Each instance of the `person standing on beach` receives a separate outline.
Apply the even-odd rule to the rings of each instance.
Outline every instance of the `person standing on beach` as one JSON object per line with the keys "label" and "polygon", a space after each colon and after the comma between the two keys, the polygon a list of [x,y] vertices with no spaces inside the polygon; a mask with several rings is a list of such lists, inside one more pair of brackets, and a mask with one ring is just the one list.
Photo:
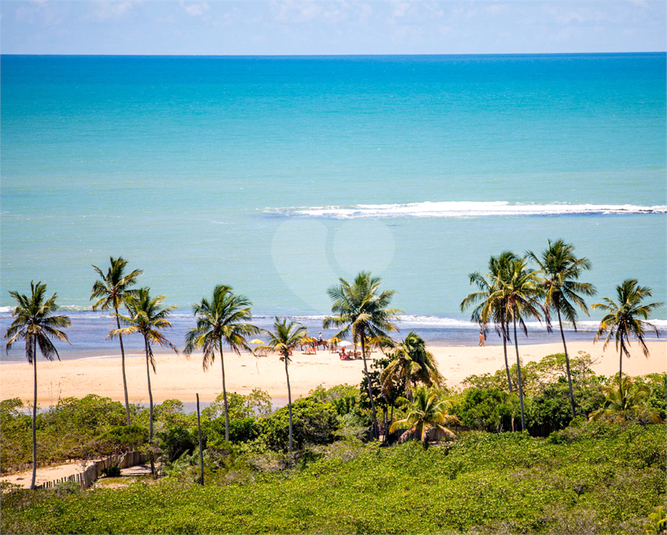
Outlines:
{"label": "person standing on beach", "polygon": [[480,330],[479,337],[479,342],[478,346],[482,348],[485,344],[485,335],[483,330]]}

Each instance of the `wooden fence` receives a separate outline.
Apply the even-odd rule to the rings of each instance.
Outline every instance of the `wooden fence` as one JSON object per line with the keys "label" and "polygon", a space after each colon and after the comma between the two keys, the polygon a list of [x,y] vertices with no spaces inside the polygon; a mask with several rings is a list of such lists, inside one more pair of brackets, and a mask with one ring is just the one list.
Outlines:
{"label": "wooden fence", "polygon": [[82,489],[90,488],[93,484],[100,476],[103,469],[117,464],[121,469],[142,464],[146,461],[146,456],[138,451],[131,451],[121,455],[114,455],[110,457],[92,462],[84,471],[65,477],[45,482],[37,487],[47,489],[56,487],[59,484],[68,481],[74,481],[80,484]]}

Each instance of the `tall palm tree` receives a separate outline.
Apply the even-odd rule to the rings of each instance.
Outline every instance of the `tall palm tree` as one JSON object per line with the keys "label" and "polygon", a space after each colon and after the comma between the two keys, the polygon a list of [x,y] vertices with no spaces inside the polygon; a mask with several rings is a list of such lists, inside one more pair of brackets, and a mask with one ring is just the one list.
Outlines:
{"label": "tall palm tree", "polygon": [[456,416],[448,414],[448,406],[446,401],[441,399],[438,391],[422,386],[415,391],[414,401],[408,406],[406,417],[393,423],[390,428],[390,432],[408,427],[406,431],[401,438],[412,436],[420,439],[424,448],[428,447],[429,433],[438,430],[448,437],[455,437],[454,433],[446,426],[461,423]]}
{"label": "tall palm tree", "polygon": [[[135,284],[138,277],[142,274],[142,270],[135,270],[125,275],[126,260],[121,257],[116,258],[110,257],[110,266],[105,274],[98,266],[92,266],[100,277],[93,285],[90,299],[98,300],[92,305],[93,310],[101,309],[106,310],[113,308],[115,315],[117,329],[120,329],[119,310],[125,296],[135,291],[128,289]],[[122,335],[119,335],[119,340],[121,352],[121,363],[127,426],[131,423],[126,373],[124,348]]]}
{"label": "tall palm tree", "polygon": [[268,332],[269,340],[266,346],[258,347],[255,351],[268,350],[276,352],[280,355],[280,360],[284,362],[287,382],[288,394],[289,436],[289,454],[291,455],[293,451],[293,436],[292,413],[291,392],[288,367],[293,350],[299,347],[303,344],[303,339],[307,333],[306,327],[297,322],[291,321],[287,324],[287,317],[282,320],[275,316],[274,325],[274,333]]}
{"label": "tall palm tree", "polygon": [[385,389],[390,390],[393,383],[401,379],[405,382],[408,399],[413,402],[413,389],[417,382],[429,386],[442,383],[443,378],[438,369],[436,360],[431,353],[426,350],[424,340],[414,332],[410,332],[406,337],[394,350],[391,355],[391,361],[381,374],[381,380]]}
{"label": "tall palm tree", "polygon": [[[323,328],[337,327],[341,329],[335,336],[341,338],[351,334],[354,343],[360,342],[364,367],[364,374],[368,378],[368,370],[366,358],[367,338],[388,337],[389,332],[398,330],[394,323],[397,314],[402,311],[388,307],[395,292],[387,290],[379,292],[381,281],[379,277],[373,277],[371,273],[362,271],[357,275],[352,285],[342,278],[338,279],[341,284],[330,287],[327,291],[329,297],[333,300],[332,309],[333,316],[326,317],[323,322]],[[373,433],[376,440],[379,435],[379,431],[374,401],[370,381],[367,381],[373,419]]]}
{"label": "tall palm tree", "polygon": [[245,296],[233,294],[231,286],[219,285],[214,288],[211,300],[202,299],[200,303],[193,305],[193,312],[197,322],[196,327],[186,333],[186,346],[184,352],[189,356],[195,348],[203,348],[203,367],[205,372],[214,361],[216,349],[219,351],[222,371],[222,382],[225,422],[225,440],[229,441],[229,416],[226,389],[223,344],[239,355],[241,349],[251,350],[245,337],[260,332],[259,328],[246,322],[252,318],[251,308],[252,304]]}
{"label": "tall palm tree", "polygon": [[51,339],[69,342],[65,333],[59,329],[71,325],[68,317],[54,314],[59,308],[56,303],[57,293],[50,298],[45,300],[46,284],[39,282],[35,284],[31,280],[31,292],[29,296],[10,290],[9,295],[18,303],[12,312],[13,321],[3,337],[8,340],[6,344],[6,351],[10,350],[14,343],[21,339],[25,340],[25,352],[28,363],[33,365],[34,375],[34,393],[32,423],[32,476],[30,488],[35,489],[37,462],[36,427],[37,395],[37,347],[47,360],[60,359],[58,352]]}
{"label": "tall palm tree", "polygon": [[657,412],[648,408],[646,402],[651,392],[647,385],[639,384],[635,384],[629,376],[623,377],[619,375],[614,378],[613,384],[602,387],[605,394],[605,401],[603,407],[590,414],[589,419],[594,422],[604,418],[623,420],[635,417],[643,418],[654,423],[660,423],[660,418]]}
{"label": "tall palm tree", "polygon": [[[149,437],[152,444],[153,438],[153,400],[150,377],[150,369],[156,372],[155,359],[152,348],[153,344],[171,348],[178,354],[178,349],[159,330],[173,327],[167,318],[176,307],[172,306],[161,308],[165,295],[154,297],[150,296],[150,288],[140,288],[135,293],[125,296],[124,304],[130,313],[129,317],[118,313],[118,317],[125,327],[111,331],[107,337],[126,335],[138,333],[143,336],[145,348],[147,376],[149,399]],[[154,464],[151,457],[151,473],[155,474]]]}
{"label": "tall palm tree", "polygon": [[619,377],[622,377],[622,365],[624,353],[629,359],[630,338],[634,336],[639,342],[645,356],[649,357],[649,351],[644,339],[646,329],[653,329],[658,336],[658,331],[656,327],[646,321],[654,309],[663,304],[659,302],[643,304],[644,299],[652,296],[652,290],[648,287],[639,286],[637,280],[628,279],[616,288],[618,302],[605,297],[602,303],[593,304],[592,307],[607,312],[601,321],[594,339],[594,342],[607,332],[603,348],[606,348],[612,336],[614,336],[616,348],[619,352]]}
{"label": "tall palm tree", "polygon": [[490,297],[491,301],[497,300],[506,303],[506,313],[512,320],[517,363],[518,385],[521,412],[522,430],[525,430],[525,421],[520,361],[518,345],[517,326],[517,321],[527,336],[527,329],[524,319],[526,317],[533,317],[541,321],[543,314],[548,317],[548,311],[537,301],[543,296],[544,292],[541,286],[538,272],[528,268],[525,258],[516,258],[510,261],[506,269],[501,270],[499,274],[491,285],[494,290]]}
{"label": "tall palm tree", "polygon": [[582,295],[591,296],[596,292],[594,286],[589,283],[583,283],[578,281],[582,271],[591,269],[591,262],[587,257],[577,258],[574,254],[574,246],[566,243],[562,240],[558,240],[552,243],[549,239],[547,249],[542,252],[540,258],[533,252],[527,253],[539,266],[544,275],[543,282],[543,288],[545,292],[545,305],[548,309],[556,311],[559,323],[559,327],[564,349],[572,417],[575,418],[575,405],[569,359],[563,328],[563,318],[576,330],[577,308],[581,308],[588,316],[588,309]]}
{"label": "tall palm tree", "polygon": [[498,281],[502,279],[502,273],[508,270],[512,262],[517,258],[515,254],[509,251],[505,251],[497,257],[491,257],[488,265],[489,273],[484,277],[478,272],[474,272],[469,275],[470,284],[476,284],[480,291],[469,294],[462,302],[460,306],[462,311],[471,306],[475,305],[471,315],[471,320],[481,324],[483,329],[492,319],[496,327],[496,331],[502,337],[504,358],[509,392],[513,391],[507,354],[507,341],[510,340],[508,322],[507,303],[502,298],[502,294],[496,293]]}

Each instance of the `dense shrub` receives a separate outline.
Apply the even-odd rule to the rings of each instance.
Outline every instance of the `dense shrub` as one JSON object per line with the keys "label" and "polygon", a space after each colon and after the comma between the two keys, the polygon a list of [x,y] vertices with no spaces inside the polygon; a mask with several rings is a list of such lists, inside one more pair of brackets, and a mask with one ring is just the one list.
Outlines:
{"label": "dense shrub", "polygon": [[[335,437],[335,433],[339,426],[336,409],[330,403],[322,403],[310,398],[298,399],[292,404],[293,422],[293,440],[296,448],[300,448],[307,444],[326,444],[332,442]],[[258,423],[261,441],[274,450],[286,450],[288,446],[289,429],[288,408],[283,407],[267,418],[260,419]]]}
{"label": "dense shrub", "polygon": [[512,395],[497,388],[480,389],[476,388],[471,388],[464,391],[463,397],[454,407],[452,411],[461,421],[463,426],[481,430],[498,432],[512,430],[513,420],[516,416],[516,404],[518,400]]}

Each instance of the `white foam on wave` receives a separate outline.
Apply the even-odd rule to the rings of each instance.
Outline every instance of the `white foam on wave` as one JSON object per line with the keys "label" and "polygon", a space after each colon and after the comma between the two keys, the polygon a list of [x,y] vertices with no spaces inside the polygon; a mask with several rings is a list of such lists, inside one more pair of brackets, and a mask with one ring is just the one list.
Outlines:
{"label": "white foam on wave", "polygon": [[403,204],[360,204],[349,207],[331,206],[283,208],[266,208],[263,212],[284,217],[298,216],[303,217],[344,219],[361,218],[468,218],[514,216],[602,215],[641,214],[667,214],[667,205],[644,206],[628,204],[621,205],[603,204],[578,204],[556,203],[547,204],[511,203],[504,201],[491,201],[489,202],[422,202]]}

